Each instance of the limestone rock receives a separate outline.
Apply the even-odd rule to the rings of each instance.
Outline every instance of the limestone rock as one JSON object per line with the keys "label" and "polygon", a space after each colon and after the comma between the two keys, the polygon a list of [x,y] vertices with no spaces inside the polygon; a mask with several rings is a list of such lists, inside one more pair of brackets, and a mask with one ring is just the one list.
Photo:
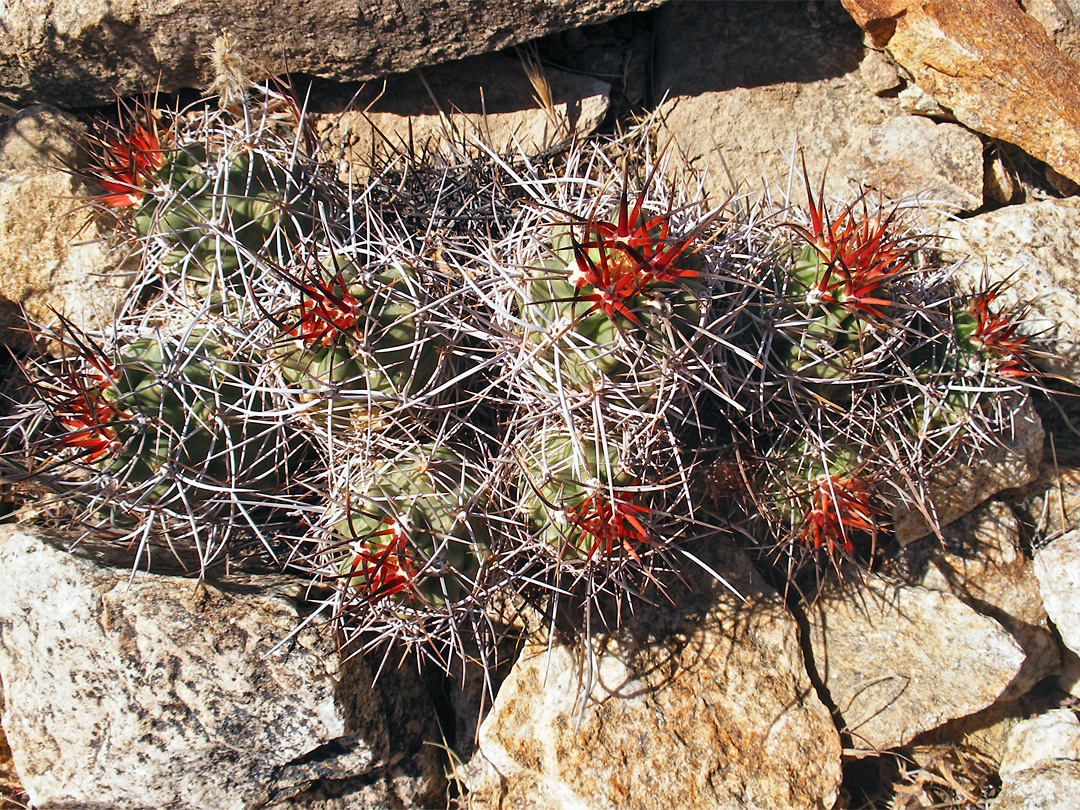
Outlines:
{"label": "limestone rock", "polygon": [[819,701],[805,673],[794,624],[779,598],[750,577],[745,558],[727,551],[717,570],[740,573],[733,582],[750,600],[744,606],[714,583],[694,585],[699,597],[691,604],[672,593],[681,605],[642,609],[617,637],[595,638],[594,681],[583,686],[582,648],[556,643],[549,650],[541,641],[528,646],[503,685],[480,732],[479,751],[473,759],[470,797],[473,808],[627,808],[633,810],[680,808],[831,808],[840,782],[840,744],[826,708]]}
{"label": "limestone rock", "polygon": [[[0,299],[12,306],[21,305],[31,319],[44,324],[55,321],[55,309],[80,327],[110,324],[126,285],[116,271],[123,257],[111,248],[88,210],[78,211],[78,199],[93,193],[72,172],[82,161],[78,140],[82,128],[74,118],[51,108],[28,108],[8,121],[0,132],[0,253],[4,258],[4,270],[0,275]],[[17,321],[0,319],[0,327],[14,325]]]}
{"label": "limestone rock", "polygon": [[159,88],[167,93],[184,87],[205,87],[210,77],[211,45],[222,28],[228,28],[244,56],[274,73],[293,72],[340,80],[363,80],[504,48],[552,32],[655,6],[663,0],[530,0],[520,3],[456,0],[448,2],[377,0],[360,5],[325,1],[300,4],[239,4],[222,0],[203,0],[112,3],[105,0],[64,0],[48,4],[21,2],[8,4],[0,36],[0,85],[14,98],[80,106],[110,102],[116,93],[126,96]]}
{"label": "limestone rock", "polygon": [[1034,560],[1034,569],[1039,582],[1045,608],[1051,620],[1057,628],[1063,642],[1073,653],[1080,654],[1080,605],[1075,597],[1080,590],[1080,530],[1074,530],[1063,535],[1037,551]]}
{"label": "limestone rock", "polygon": [[949,224],[943,228],[948,260],[967,259],[959,270],[960,278],[973,287],[984,274],[989,283],[1010,279],[1010,285],[1000,299],[1001,306],[1010,306],[1019,301],[1032,301],[1027,329],[1048,343],[1050,349],[1060,355],[1060,360],[1039,361],[1047,370],[1072,379],[1080,379],[1080,279],[1076,272],[1076,257],[1080,255],[1080,200],[1067,199],[1034,202],[1012,206]]}
{"label": "limestone rock", "polygon": [[904,554],[916,583],[931,589],[951,593],[975,610],[996,620],[1009,632],[1024,651],[1026,657],[1020,672],[1000,698],[1007,699],[1024,695],[1040,681],[1056,673],[1060,665],[1058,646],[1051,630],[1031,561],[1021,552],[1019,524],[1011,509],[1002,503],[988,502],[943,529],[943,539],[927,537],[906,547]]}
{"label": "limestone rock", "polygon": [[521,62],[513,55],[489,54],[461,60],[425,71],[422,79],[415,75],[393,76],[367,87],[352,103],[353,110],[343,115],[324,115],[316,117],[316,131],[327,140],[329,154],[340,154],[345,174],[351,168],[355,178],[364,176],[364,167],[375,155],[378,159],[412,150],[422,153],[443,135],[458,148],[472,149],[477,136],[501,153],[519,147],[532,155],[573,134],[580,136],[594,132],[608,110],[610,85],[592,78],[545,67],[543,71],[554,107],[554,118],[541,107]]}
{"label": "limestone rock", "polygon": [[[995,437],[995,443],[963,453],[933,475],[928,483],[930,508],[937,525],[944,526],[965,515],[984,501],[1003,490],[1024,486],[1037,478],[1043,451],[1044,433],[1040,419],[1029,398],[1025,397],[1018,403],[1003,397],[1003,412],[1012,414],[1011,423]],[[929,533],[933,530],[921,510],[913,508],[896,509],[893,516],[895,535],[902,546]]]}
{"label": "limestone rock", "polygon": [[894,59],[913,75],[914,81],[965,125],[978,132],[1017,145],[1072,180],[1080,182],[1080,64],[1059,51],[1041,25],[1012,0],[973,0],[963,3],[941,3],[930,0],[843,0],[845,6],[878,47],[887,46]]}
{"label": "limestone rock", "polygon": [[[829,17],[815,28],[797,4],[670,3],[658,12],[655,94],[669,94],[661,109],[666,130],[697,171],[708,169],[706,191],[720,200],[733,190],[758,189],[764,176],[776,201],[782,200],[795,166],[794,199],[803,200],[798,171],[804,158],[815,190],[824,174],[826,194],[847,199],[868,187],[890,198],[924,192],[934,200],[959,209],[973,209],[982,205],[983,171],[982,145],[978,137],[958,126],[904,114],[896,99],[875,97],[867,90],[879,86],[880,53],[864,48],[861,34],[845,16]],[[759,58],[762,42],[769,42],[769,59]]]}
{"label": "limestone rock", "polygon": [[851,583],[840,593],[825,593],[808,613],[809,638],[813,654],[813,665],[856,748],[871,753],[904,745],[917,735],[950,720],[979,711],[993,703],[1020,672],[1025,654],[997,622],[975,612],[950,594],[909,585],[892,586],[872,577],[864,583]]}
{"label": "limestone rock", "polygon": [[359,657],[343,665],[325,625],[310,624],[286,642],[304,618],[298,600],[304,583],[271,575],[214,586],[172,576],[138,573],[105,564],[90,543],[69,554],[51,538],[17,526],[0,527],[0,670],[5,692],[3,724],[17,770],[34,807],[187,808],[285,808],[291,796],[303,797],[326,783],[354,788],[350,807],[423,804],[445,786],[434,750],[422,743],[439,739],[434,713],[414,672],[387,670],[373,685],[371,668]]}

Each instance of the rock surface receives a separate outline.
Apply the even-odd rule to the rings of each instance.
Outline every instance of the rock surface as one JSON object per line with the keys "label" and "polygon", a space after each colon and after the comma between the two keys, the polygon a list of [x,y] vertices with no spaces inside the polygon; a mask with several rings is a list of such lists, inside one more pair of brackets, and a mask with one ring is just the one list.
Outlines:
{"label": "rock surface", "polygon": [[1077,799],[1080,794],[1080,762],[1048,762],[1037,767],[1022,771],[1003,781],[1001,791],[990,807],[994,810],[1075,810]]}
{"label": "rock surface", "polygon": [[1080,589],[1080,531],[1074,530],[1063,535],[1037,551],[1034,560],[1034,569],[1039,582],[1045,608],[1051,620],[1057,628],[1065,645],[1074,653],[1080,655],[1080,605],[1076,597]]}
{"label": "rock surface", "polygon": [[936,2],[932,0],[842,0],[846,7],[879,47],[887,46],[891,54],[914,78],[915,82],[960,121],[971,129],[1018,146],[1075,182],[1080,182],[1080,64],[1061,53],[1038,21],[1026,14],[1015,0],[973,0],[963,3]]}
{"label": "rock surface", "polygon": [[1023,6],[1026,13],[1038,21],[1053,41],[1062,52],[1074,60],[1080,60],[1080,0],[1025,0]]}
{"label": "rock surface", "polygon": [[990,284],[1008,280],[1009,284],[997,304],[1011,306],[1029,300],[1032,305],[1027,328],[1038,335],[1059,358],[1039,362],[1048,370],[1071,379],[1080,379],[1080,318],[1077,311],[1080,300],[1080,279],[1076,272],[1076,257],[1080,255],[1080,199],[1065,199],[1034,202],[1007,207],[946,225],[943,229],[947,260],[967,259],[958,271],[962,280],[973,288],[984,276]]}
{"label": "rock surface", "polygon": [[[896,100],[873,95],[890,82],[882,77],[881,54],[863,47],[861,33],[837,7],[824,6],[819,19],[808,18],[803,6],[791,3],[739,4],[677,2],[668,4],[657,13],[657,50],[653,94],[668,97],[661,110],[667,135],[698,171],[708,170],[706,190],[720,200],[733,191],[759,190],[765,177],[775,201],[781,201],[790,183],[795,200],[804,199],[798,171],[804,158],[814,189],[824,176],[826,194],[847,198],[869,187],[891,198],[921,193],[950,207],[969,210],[982,205],[983,173],[982,145],[978,136],[958,126],[905,114]],[[768,42],[769,59],[760,59],[761,44]]]}
{"label": "rock surface", "polygon": [[222,28],[228,28],[245,56],[275,73],[289,71],[340,80],[363,80],[503,48],[552,32],[655,6],[663,0],[588,0],[584,2],[532,0],[512,4],[471,0],[445,2],[377,0],[362,5],[334,2],[294,4],[240,4],[216,0],[192,0],[182,3],[165,0],[137,3],[113,3],[102,0],[61,0],[55,3],[17,3],[8,5],[0,36],[0,86],[18,100],[85,106],[158,88],[165,92],[206,85],[211,77],[210,47]]}
{"label": "rock surface", "polygon": [[[304,584],[281,577],[263,577],[216,587],[170,576],[138,574],[100,562],[88,547],[73,555],[51,539],[14,525],[0,528],[0,670],[7,702],[2,720],[18,773],[34,807],[105,806],[112,808],[286,808],[289,797],[306,795],[327,782],[354,786],[351,806],[422,803],[441,792],[444,782],[434,749],[422,744],[439,738],[434,712],[414,673],[387,671],[373,686],[371,669],[358,657],[342,665],[329,632],[313,623],[277,649],[304,619],[296,599]],[[308,801],[294,806],[323,807]]]}
{"label": "rock surface", "polygon": [[853,747],[868,754],[904,745],[918,734],[987,707],[996,700],[1020,671],[1025,655],[1009,634],[996,622],[975,612],[952,595],[912,585],[894,586],[872,578],[863,583],[851,583],[841,592],[824,594],[808,613],[809,638],[816,672],[851,737]]}
{"label": "rock surface", "polygon": [[1000,775],[1004,778],[1051,760],[1063,760],[1080,762],[1080,722],[1073,711],[1066,709],[1057,709],[1021,722],[1015,727],[1010,735],[999,770]]}
{"label": "rock surface", "polygon": [[[23,307],[30,318],[44,324],[54,322],[56,310],[81,327],[109,325],[126,286],[117,271],[122,257],[111,249],[88,210],[79,211],[79,198],[94,193],[69,171],[79,166],[82,159],[78,143],[82,128],[74,118],[51,108],[28,108],[8,121],[0,132],[0,253],[4,258],[4,268],[0,275],[0,301],[6,302],[11,316],[16,305]],[[0,314],[0,327],[14,325],[22,320]]]}
{"label": "rock surface", "polygon": [[995,810],[1063,810],[1075,807],[1076,798],[1080,793],[1080,722],[1071,710],[1061,708],[1019,723],[1012,731],[1000,769],[1003,788],[992,806]]}
{"label": "rock surface", "polygon": [[[992,496],[1003,490],[1025,486],[1037,478],[1043,451],[1044,435],[1041,420],[1028,397],[1018,404],[1012,397],[1001,396],[1004,412],[1012,414],[1011,424],[1001,430],[992,445],[982,446],[975,453],[963,452],[931,477],[928,486],[931,501],[927,505],[937,526],[944,526],[958,519]],[[894,531],[901,546],[932,532],[931,526],[920,509],[914,507],[894,512]]]}
{"label": "rock surface", "polygon": [[553,116],[543,109],[519,59],[505,54],[489,54],[461,60],[426,71],[423,80],[414,75],[388,77],[384,82],[370,84],[352,103],[353,110],[343,115],[322,115],[316,121],[317,132],[327,139],[330,154],[340,154],[341,159],[363,176],[364,166],[372,160],[415,150],[419,155],[451,130],[451,142],[471,153],[477,136],[501,153],[519,148],[532,155],[569,136],[591,134],[603,120],[608,110],[610,85],[595,79],[550,68],[543,69],[553,104]]}
{"label": "rock surface", "polygon": [[[806,677],[794,624],[779,599],[750,578],[745,559],[728,551],[718,570],[743,573],[733,581],[751,600],[744,606],[714,582],[695,586],[701,599],[675,608],[641,610],[618,638],[598,637],[593,684],[585,688],[580,648],[557,643],[549,649],[541,642],[532,644],[513,668],[482,728],[470,783],[473,808],[627,808],[633,810],[680,808],[827,808],[833,805],[840,780],[840,746],[833,724]],[[583,689],[590,694],[582,708]]]}
{"label": "rock surface", "polygon": [[1050,628],[1032,563],[1021,551],[1019,522],[1011,509],[1002,503],[988,502],[943,529],[943,540],[931,536],[905,547],[904,554],[916,583],[934,590],[951,593],[975,610],[996,620],[1010,633],[1026,654],[1023,666],[1000,699],[1023,696],[1040,681],[1057,673],[1060,663],[1058,645]]}

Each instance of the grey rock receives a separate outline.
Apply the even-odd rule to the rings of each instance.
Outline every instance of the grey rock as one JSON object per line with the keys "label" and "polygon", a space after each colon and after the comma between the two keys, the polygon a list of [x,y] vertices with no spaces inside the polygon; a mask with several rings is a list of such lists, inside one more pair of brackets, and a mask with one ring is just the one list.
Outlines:
{"label": "grey rock", "polygon": [[992,442],[963,452],[930,477],[927,486],[928,496],[923,506],[933,518],[932,524],[917,506],[896,508],[893,515],[895,535],[902,546],[933,531],[931,525],[944,526],[958,519],[992,496],[1004,490],[1021,487],[1037,479],[1043,451],[1044,433],[1041,421],[1027,394],[998,395],[995,405],[999,405],[1003,423]]}
{"label": "grey rock", "polygon": [[975,610],[996,620],[1010,633],[1027,656],[1019,673],[999,699],[1006,700],[1024,695],[1039,682],[1056,674],[1060,667],[1060,654],[1042,600],[1032,563],[1021,550],[1019,522],[1009,507],[999,502],[988,502],[943,529],[943,538],[927,537],[906,547],[903,554],[915,583],[934,590],[951,593]]}
{"label": "grey rock", "polygon": [[808,612],[808,631],[815,669],[852,740],[853,748],[871,754],[906,744],[917,735],[949,721],[982,710],[997,700],[1021,669],[1025,655],[1009,634],[996,622],[976,612],[950,594],[910,585],[891,585],[873,577],[864,582],[850,583],[840,592],[825,593]]}
{"label": "grey rock", "polygon": [[632,810],[683,808],[788,808],[795,810],[832,807],[840,782],[840,745],[834,726],[806,676],[794,623],[778,597],[751,577],[744,556],[724,551],[715,567],[729,575],[750,601],[743,605],[714,582],[693,584],[698,597],[687,600],[672,592],[679,606],[641,609],[618,636],[597,636],[593,641],[592,682],[582,646],[537,642],[528,646],[503,685],[480,731],[479,750],[470,764],[470,799],[474,808],[625,808]]}
{"label": "grey rock", "polygon": [[[839,9],[830,7],[816,28],[801,6],[791,3],[669,3],[658,12],[654,95],[668,97],[661,110],[667,134],[698,172],[707,171],[706,192],[720,200],[734,190],[757,189],[765,179],[775,202],[790,194],[797,202],[803,199],[799,174],[804,159],[814,190],[825,176],[825,194],[846,199],[869,187],[888,197],[907,197],[919,191],[949,207],[970,210],[982,205],[983,171],[982,145],[977,135],[952,124],[940,124],[902,112],[896,99],[877,97],[866,90],[882,85],[876,78],[882,55],[864,47],[862,33]],[[769,59],[759,56],[763,42],[769,43]]]}
{"label": "grey rock", "polygon": [[1073,379],[1080,379],[1080,318],[1077,313],[1080,296],[1080,276],[1076,272],[1077,258],[1080,254],[1080,199],[1040,201],[1011,206],[948,224],[942,229],[947,260],[965,260],[958,270],[958,278],[975,288],[985,280],[992,284],[1007,280],[1009,284],[997,303],[1005,307],[1030,300],[1032,308],[1026,323],[1026,332],[1039,335],[1039,341],[1059,356],[1038,362],[1048,371]]}
{"label": "grey rock", "polygon": [[[374,683],[370,666],[358,656],[344,663],[324,622],[301,627],[303,582],[269,574],[214,586],[179,577],[133,572],[109,565],[106,554],[88,541],[69,554],[57,539],[17,526],[0,527],[0,673],[6,694],[3,725],[20,778],[35,807],[176,808],[318,808],[424,804],[442,792],[444,781],[435,750],[422,743],[440,739],[434,713],[419,678],[407,670],[388,670]],[[348,803],[319,802],[318,790],[342,793]]]}
{"label": "grey rock", "polygon": [[171,2],[114,3],[103,0],[63,0],[47,4],[18,0],[8,5],[0,34],[0,86],[17,100],[84,106],[159,88],[164,91],[206,86],[211,77],[209,51],[220,30],[228,28],[245,56],[275,74],[290,71],[339,80],[363,80],[472,55],[498,50],[554,31],[602,21],[627,12],[649,8],[663,0],[530,0],[520,3],[456,0],[445,2],[377,0],[368,3],[312,2],[301,4],[239,4],[222,0],[191,0],[182,4]]}
{"label": "grey rock", "polygon": [[[14,311],[21,306],[32,320],[45,324],[55,321],[55,309],[80,327],[109,325],[127,286],[120,273],[126,257],[110,247],[104,232],[87,209],[80,210],[79,199],[94,193],[72,172],[81,166],[83,159],[78,140],[83,129],[74,118],[51,108],[38,107],[25,110],[8,121],[0,132],[0,253],[4,258],[4,269],[0,276],[0,302],[6,302],[6,311],[0,307],[0,329],[22,323]],[[11,333],[0,338],[4,342],[23,339],[21,333]]]}

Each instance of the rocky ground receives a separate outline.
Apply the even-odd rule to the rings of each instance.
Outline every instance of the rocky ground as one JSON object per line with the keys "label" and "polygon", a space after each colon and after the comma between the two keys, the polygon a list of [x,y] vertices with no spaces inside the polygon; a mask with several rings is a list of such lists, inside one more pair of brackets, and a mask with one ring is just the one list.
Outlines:
{"label": "rocky ground", "polygon": [[[311,621],[305,582],[274,572],[228,572],[203,583],[165,574],[131,576],[125,564],[86,544],[75,554],[28,523],[0,525],[0,659],[4,736],[0,736],[0,803],[47,808],[237,808],[345,810],[370,807],[581,808],[1071,808],[1080,792],[1080,602],[1080,411],[1072,385],[1080,370],[1077,311],[1080,252],[1080,7],[1075,0],[978,0],[972,3],[667,2],[575,3],[489,4],[375,4],[358,19],[322,15],[316,2],[297,20],[201,1],[161,15],[100,7],[92,16],[56,2],[43,11],[27,6],[0,27],[0,127],[0,329],[14,354],[28,349],[17,311],[44,322],[57,310],[83,325],[107,323],[123,290],[125,263],[75,201],[88,190],[66,167],[81,166],[80,135],[115,92],[134,94],[154,85],[188,99],[207,79],[206,50],[225,16],[254,58],[277,70],[284,52],[300,89],[309,87],[318,132],[342,147],[342,174],[379,149],[424,141],[447,127],[479,123],[497,148],[512,140],[535,152],[573,133],[615,132],[640,116],[658,115],[660,140],[699,174],[710,198],[765,189],[779,199],[800,188],[797,165],[841,198],[868,187],[894,198],[918,195],[923,218],[942,233],[948,254],[970,278],[1008,279],[1057,355],[1046,368],[1061,396],[1042,396],[998,451],[948,482],[947,526],[940,538],[910,525],[874,574],[831,585],[811,604],[784,596],[734,549],[721,561],[745,603],[703,575],[673,604],[643,608],[614,636],[596,635],[593,666],[583,667],[580,647],[538,635],[507,652],[494,705],[483,706],[476,685],[384,661],[342,658],[321,620]],[[551,105],[538,106],[521,55],[538,61],[551,89]]]}

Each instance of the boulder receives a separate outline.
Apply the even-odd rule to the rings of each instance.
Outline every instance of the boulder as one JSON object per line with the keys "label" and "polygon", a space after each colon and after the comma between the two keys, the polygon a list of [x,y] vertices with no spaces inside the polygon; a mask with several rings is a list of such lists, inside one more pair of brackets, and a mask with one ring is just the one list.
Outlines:
{"label": "boulder", "polygon": [[1080,60],[1080,0],[1025,0],[1023,5],[1025,12],[1041,24],[1051,39],[1064,54],[1074,60]]}
{"label": "boulder", "polygon": [[963,261],[958,270],[959,279],[971,288],[987,283],[1009,282],[996,305],[1007,308],[1021,302],[1032,302],[1025,331],[1039,336],[1039,340],[1058,356],[1039,361],[1047,371],[1075,380],[1080,378],[1080,283],[1076,271],[1076,258],[1080,253],[1080,199],[1063,199],[1033,202],[1011,206],[947,224],[942,230],[946,261]]}
{"label": "boulder", "polygon": [[1015,0],[974,0],[961,4],[914,0],[843,0],[844,6],[871,37],[876,47],[887,47],[893,58],[913,76],[915,82],[965,126],[991,137],[1017,145],[1075,183],[1080,181],[1080,63],[1060,52],[1039,22],[1027,14]]}
{"label": "boulder", "polygon": [[[120,273],[125,257],[109,245],[107,230],[79,200],[94,193],[75,173],[85,162],[79,144],[84,128],[71,116],[49,107],[36,107],[22,111],[0,128],[0,255],[4,256],[5,267],[0,279],[0,330],[23,324],[16,311],[21,306],[31,320],[44,324],[54,323],[57,312],[83,328],[110,324],[127,286]],[[24,333],[0,334],[0,342],[23,342]]]}
{"label": "boulder", "polygon": [[[87,540],[70,553],[63,540],[17,525],[0,527],[0,676],[4,684],[3,725],[17,771],[33,806],[41,809],[91,806],[116,808],[236,808],[411,806],[426,804],[446,787],[436,749],[424,744],[440,738],[434,710],[415,671],[386,669],[376,682],[370,664],[358,656],[344,661],[324,621],[304,622],[310,611],[300,600],[306,583],[277,575],[239,576],[217,584],[114,567],[105,548]],[[339,804],[317,802],[321,792],[337,792]]]}
{"label": "boulder", "polygon": [[849,582],[844,588],[823,594],[807,612],[807,623],[813,666],[843,724],[843,730],[850,735],[853,750],[869,755],[910,742],[915,736],[947,722],[980,711],[996,701],[1021,670],[1025,653],[999,623],[973,610],[952,594],[911,585],[894,585],[872,577],[863,582]]}
{"label": "boulder", "polygon": [[928,537],[907,546],[903,551],[908,577],[916,584],[938,591],[952,593],[973,609],[998,621],[1013,637],[1027,656],[1020,671],[1000,698],[1006,700],[1024,695],[1043,679],[1057,674],[1060,667],[1058,644],[1050,627],[1031,560],[1021,550],[1019,522],[1010,507],[998,502],[988,502],[943,529],[943,538]]}
{"label": "boulder", "polygon": [[1080,588],[1080,530],[1073,530],[1066,533],[1036,551],[1034,565],[1046,611],[1057,629],[1065,646],[1074,653],[1080,655],[1080,607],[1075,596]]}
{"label": "boulder", "polygon": [[[864,47],[861,32],[836,7],[825,6],[814,19],[795,3],[670,3],[657,13],[657,52],[654,73],[655,95],[668,97],[660,107],[666,135],[697,171],[707,171],[706,190],[720,201],[733,191],[756,193],[767,181],[773,202],[804,201],[800,172],[804,161],[815,193],[824,176],[826,194],[847,199],[869,188],[889,199],[926,192],[926,198],[955,209],[970,210],[982,206],[983,172],[982,144],[978,136],[958,126],[903,113],[896,99],[874,95],[892,89],[879,52]],[[762,43],[768,43],[769,58],[761,59]]]}
{"label": "boulder", "polygon": [[425,71],[423,78],[416,75],[391,76],[381,82],[369,84],[352,102],[350,111],[343,114],[323,114],[315,117],[316,130],[327,145],[327,153],[342,160],[342,179],[365,177],[367,165],[401,154],[424,154],[433,148],[443,150],[441,157],[454,161],[450,145],[468,154],[475,152],[478,139],[502,154],[520,149],[531,156],[564,139],[593,133],[608,112],[610,85],[592,78],[546,67],[541,70],[553,106],[545,110],[519,58],[506,54],[488,54],[460,60]]}
{"label": "boulder", "polygon": [[663,0],[531,0],[512,4],[483,0],[453,0],[449,2],[377,0],[362,5],[320,1],[299,4],[239,4],[222,0],[156,1],[118,4],[103,0],[61,0],[52,4],[16,3],[8,6],[0,33],[0,87],[17,100],[79,106],[110,102],[114,97],[158,90],[166,92],[206,86],[212,77],[214,61],[223,57],[211,53],[215,38],[227,27],[241,52],[254,63],[274,73],[292,72],[336,80],[364,80],[504,48],[556,31],[602,21],[624,13],[653,7]]}
{"label": "boulder", "polygon": [[1019,723],[1010,735],[1000,770],[1002,789],[991,807],[995,810],[1068,810],[1075,807],[1076,798],[1080,793],[1080,723],[1072,710],[1059,708]]}
{"label": "boulder", "polygon": [[794,622],[777,596],[752,577],[743,555],[725,550],[713,568],[724,572],[749,600],[744,604],[715,583],[690,574],[696,596],[670,592],[677,605],[642,606],[618,635],[597,635],[590,645],[537,641],[529,645],[510,673],[480,730],[479,749],[471,764],[470,799],[474,808],[625,808],[632,810],[683,808],[820,808],[833,806],[840,783],[840,745],[834,726],[806,676]]}

